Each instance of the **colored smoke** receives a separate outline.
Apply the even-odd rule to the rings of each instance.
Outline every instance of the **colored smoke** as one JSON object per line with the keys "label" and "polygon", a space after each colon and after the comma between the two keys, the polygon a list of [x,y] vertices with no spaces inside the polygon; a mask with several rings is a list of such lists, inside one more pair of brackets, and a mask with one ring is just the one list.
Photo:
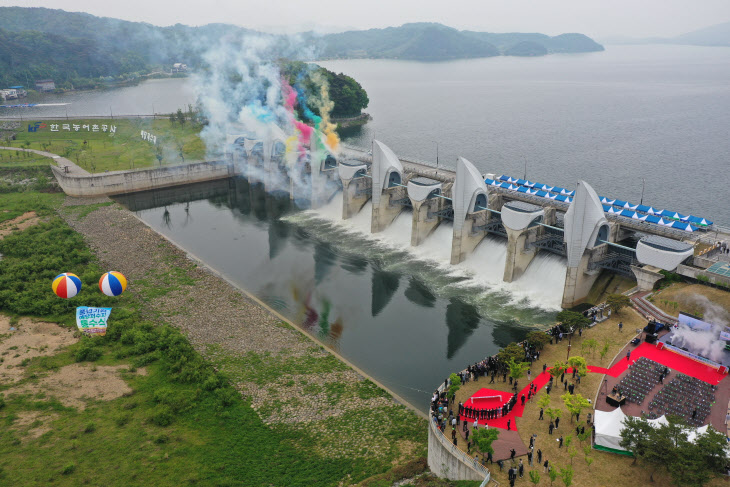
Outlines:
{"label": "colored smoke", "polygon": [[[306,100],[303,79],[298,80],[294,89],[284,80],[277,59],[303,60],[314,57],[297,37],[291,37],[283,41],[269,35],[247,35],[223,37],[212,43],[203,56],[206,68],[198,71],[193,77],[193,85],[197,96],[199,109],[208,122],[200,134],[206,146],[208,159],[231,158],[242,165],[241,173],[267,183],[267,189],[289,191],[291,182],[295,188],[306,191],[311,184],[310,177],[303,169],[308,150],[312,161],[323,160],[326,154],[319,140],[324,140],[330,150],[337,149],[339,141],[329,118],[332,107],[325,78],[319,75],[310,80],[317,89],[314,100]],[[263,153],[266,162],[275,145],[277,140],[286,146],[283,166],[289,172],[268,171],[260,165],[249,163],[255,156],[252,148],[264,146]],[[296,105],[314,127],[298,119]],[[318,108],[323,117],[316,116],[309,106]],[[313,69],[306,74],[318,74]]]}
{"label": "colored smoke", "polygon": [[690,301],[702,308],[702,321],[711,325],[711,329],[705,330],[692,329],[685,325],[681,324],[675,329],[671,341],[672,345],[682,348],[686,348],[690,351],[719,363],[722,363],[725,354],[724,349],[726,342],[720,339],[720,334],[723,329],[730,324],[730,313],[721,306],[712,302],[707,297],[696,294],[689,297]]}

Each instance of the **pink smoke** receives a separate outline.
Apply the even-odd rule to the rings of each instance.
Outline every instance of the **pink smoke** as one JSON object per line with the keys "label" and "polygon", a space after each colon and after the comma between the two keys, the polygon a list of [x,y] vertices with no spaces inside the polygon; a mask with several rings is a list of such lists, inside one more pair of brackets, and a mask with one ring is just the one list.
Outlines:
{"label": "pink smoke", "polygon": [[284,96],[285,102],[285,106],[288,112],[293,113],[294,108],[296,104],[297,93],[289,84],[282,80],[282,85]]}
{"label": "pink smoke", "polygon": [[300,142],[305,145],[308,145],[310,142],[311,135],[313,131],[312,127],[302,122],[295,120],[293,123],[301,135]]}

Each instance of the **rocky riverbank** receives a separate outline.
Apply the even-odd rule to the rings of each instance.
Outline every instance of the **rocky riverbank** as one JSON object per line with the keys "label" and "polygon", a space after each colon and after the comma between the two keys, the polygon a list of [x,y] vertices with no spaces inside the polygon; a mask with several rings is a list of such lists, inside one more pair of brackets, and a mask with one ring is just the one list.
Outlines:
{"label": "rocky riverbank", "polygon": [[124,208],[107,200],[80,200],[68,198],[60,213],[74,229],[82,234],[103,264],[126,275],[130,283],[129,292],[136,294],[143,304],[142,314],[158,322],[166,322],[182,330],[194,346],[231,380],[265,422],[276,428],[292,428],[307,432],[308,444],[299,446],[310,448],[327,457],[350,457],[370,462],[381,462],[384,469],[404,464],[413,458],[426,456],[426,422],[410,410],[394,401],[392,396],[293,327],[257,304],[227,282],[187,256],[184,252],[149,228]]}

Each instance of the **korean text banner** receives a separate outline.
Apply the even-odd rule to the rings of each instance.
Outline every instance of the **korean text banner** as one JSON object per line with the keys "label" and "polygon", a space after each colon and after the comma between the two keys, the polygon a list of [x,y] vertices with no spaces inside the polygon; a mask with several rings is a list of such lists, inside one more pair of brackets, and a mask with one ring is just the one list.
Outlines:
{"label": "korean text banner", "polygon": [[76,320],[78,329],[87,334],[103,336],[106,334],[108,318],[113,308],[105,308],[87,307],[83,306],[81,307],[77,307],[76,314]]}

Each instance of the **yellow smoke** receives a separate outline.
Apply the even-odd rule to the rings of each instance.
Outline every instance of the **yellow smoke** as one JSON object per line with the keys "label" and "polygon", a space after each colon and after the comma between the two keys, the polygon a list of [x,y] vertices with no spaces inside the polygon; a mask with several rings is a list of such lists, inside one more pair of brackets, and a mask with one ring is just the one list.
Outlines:
{"label": "yellow smoke", "polygon": [[334,107],[334,102],[330,100],[329,93],[329,86],[326,78],[320,72],[316,71],[311,76],[312,81],[320,87],[319,98],[314,99],[314,104],[319,110],[321,118],[320,128],[321,132],[325,134],[326,143],[330,150],[335,151],[339,145],[340,140],[336,132],[336,124],[331,123],[330,114]]}

